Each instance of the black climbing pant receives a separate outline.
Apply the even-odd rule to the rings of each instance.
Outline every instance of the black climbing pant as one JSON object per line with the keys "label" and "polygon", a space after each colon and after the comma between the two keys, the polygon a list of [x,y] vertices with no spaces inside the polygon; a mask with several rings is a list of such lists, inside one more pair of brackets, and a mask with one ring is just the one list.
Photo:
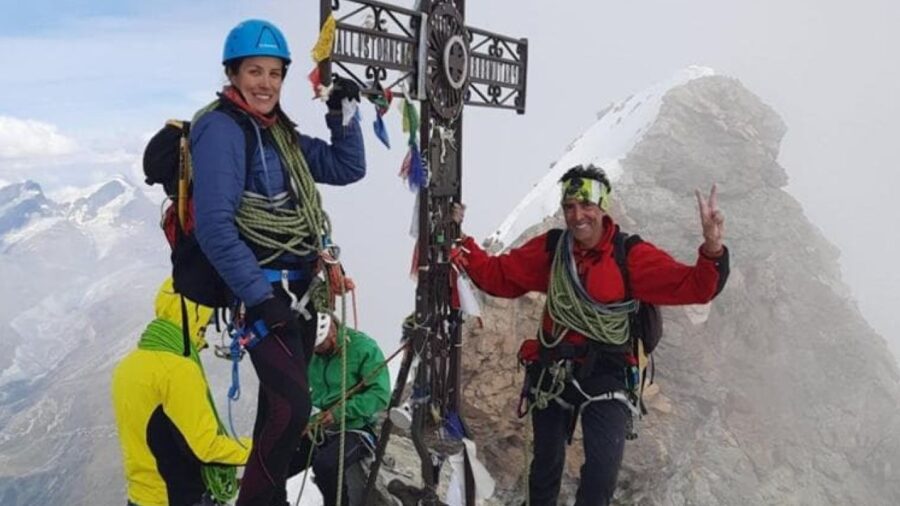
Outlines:
{"label": "black climbing pant", "polygon": [[[304,438],[294,454],[289,469],[289,476],[295,475],[305,470],[312,451],[311,466],[315,475],[314,480],[323,497],[323,506],[336,506],[340,448],[340,439],[338,434],[329,434],[323,443],[317,446],[312,444],[309,438]],[[348,431],[345,438],[344,453],[344,463],[345,477],[342,488],[342,506],[359,506],[349,499],[348,490],[349,479],[348,475],[353,466],[357,465],[362,459],[373,455],[374,445],[370,435],[364,435],[354,431]],[[284,500],[272,504],[284,504]]]}
{"label": "black climbing pant", "polygon": [[269,506],[277,504],[285,489],[289,465],[295,449],[299,446],[302,432],[308,421],[311,405],[307,376],[307,363],[315,336],[315,315],[310,321],[300,318],[297,325],[278,333],[271,333],[248,352],[259,380],[258,404],[253,434],[253,446],[244,473],[236,506]]}
{"label": "black climbing pant", "polygon": [[[581,419],[585,460],[581,468],[579,484],[575,506],[607,506],[613,495],[624,451],[626,421],[630,414],[627,407],[619,401],[599,401],[587,404],[581,411]],[[529,478],[530,506],[555,506],[558,498],[565,459],[567,441],[574,413],[551,400],[546,409],[534,409],[532,413],[534,440],[534,449]]]}

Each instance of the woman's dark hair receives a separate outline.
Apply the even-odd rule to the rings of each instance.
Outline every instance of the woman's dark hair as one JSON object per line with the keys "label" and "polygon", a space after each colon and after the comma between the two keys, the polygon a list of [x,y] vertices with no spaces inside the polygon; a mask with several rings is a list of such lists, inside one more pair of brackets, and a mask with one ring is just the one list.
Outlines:
{"label": "woman's dark hair", "polygon": [[605,172],[602,168],[592,165],[585,166],[581,165],[578,165],[571,168],[563,174],[559,181],[561,183],[574,179],[589,179],[597,181],[605,185],[608,192],[611,192],[611,186],[608,178]]}
{"label": "woman's dark hair", "polygon": [[[241,63],[246,59],[244,58],[236,58],[231,60],[230,60],[225,63],[226,75],[230,77],[238,74]],[[282,68],[282,80],[286,77],[288,69],[288,65],[283,63]]]}

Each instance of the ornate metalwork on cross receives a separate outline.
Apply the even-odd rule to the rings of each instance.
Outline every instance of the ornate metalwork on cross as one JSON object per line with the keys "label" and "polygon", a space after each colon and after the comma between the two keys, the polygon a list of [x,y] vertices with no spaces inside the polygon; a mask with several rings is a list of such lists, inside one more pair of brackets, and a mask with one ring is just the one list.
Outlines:
{"label": "ornate metalwork on cross", "polygon": [[[410,134],[410,143],[421,147],[425,179],[419,190],[416,311],[404,323],[403,338],[407,347],[391,401],[391,408],[400,405],[410,373],[414,378],[408,405],[412,413],[411,436],[422,462],[422,489],[393,482],[389,488],[404,504],[440,504],[435,493],[441,464],[446,456],[462,450],[462,438],[467,435],[460,403],[461,314],[452,301],[450,250],[459,239],[459,227],[449,218],[453,204],[460,202],[462,177],[461,163],[463,110],[466,105],[525,111],[528,42],[465,25],[465,0],[420,0],[410,9],[372,0],[320,0],[321,26],[335,22],[330,57],[318,63],[320,80],[327,86],[334,71],[358,82],[363,95],[382,105],[401,93],[407,100],[420,102],[421,116],[417,143],[414,132]],[[389,417],[382,426],[367,492],[371,492],[393,426]],[[467,486],[466,505],[474,505],[473,486]]]}

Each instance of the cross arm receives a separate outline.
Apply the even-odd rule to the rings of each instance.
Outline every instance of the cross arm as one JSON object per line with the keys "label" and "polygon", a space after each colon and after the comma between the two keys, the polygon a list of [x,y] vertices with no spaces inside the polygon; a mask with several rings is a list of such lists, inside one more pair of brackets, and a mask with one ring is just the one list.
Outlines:
{"label": "cross arm", "polygon": [[526,102],[528,51],[528,39],[517,39],[472,27],[466,27],[471,38],[469,52],[469,86],[466,92],[465,105],[510,109],[524,115]]}
{"label": "cross arm", "polygon": [[[383,88],[390,88],[408,78],[416,79],[420,72],[419,63],[419,47],[423,45],[425,33],[418,30],[423,14],[418,11],[373,0],[343,0],[343,8],[340,0],[321,0],[322,23],[332,12],[336,17],[335,39],[331,58],[322,65],[323,74],[330,76],[332,64],[337,66],[349,77],[359,83],[362,95],[380,95]],[[417,85],[410,90],[411,98],[418,99],[420,94]]]}

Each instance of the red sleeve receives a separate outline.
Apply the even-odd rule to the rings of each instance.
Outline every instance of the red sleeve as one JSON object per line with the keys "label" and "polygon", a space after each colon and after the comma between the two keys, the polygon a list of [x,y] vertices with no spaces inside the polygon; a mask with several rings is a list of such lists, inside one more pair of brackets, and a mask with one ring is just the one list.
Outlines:
{"label": "red sleeve", "polygon": [[728,257],[727,253],[718,258],[711,258],[699,253],[695,266],[686,265],[677,261],[664,251],[647,242],[641,242],[632,247],[628,255],[628,267],[633,296],[639,300],[652,304],[665,305],[699,304],[710,302],[722,287],[722,281],[727,278],[728,264]]}
{"label": "red sleeve", "polygon": [[549,279],[551,256],[546,250],[546,234],[542,234],[530,240],[519,248],[515,248],[501,255],[495,256],[488,255],[470,236],[463,243],[463,247],[468,250],[466,272],[479,289],[493,296],[508,298],[515,298],[531,291],[546,292]]}

